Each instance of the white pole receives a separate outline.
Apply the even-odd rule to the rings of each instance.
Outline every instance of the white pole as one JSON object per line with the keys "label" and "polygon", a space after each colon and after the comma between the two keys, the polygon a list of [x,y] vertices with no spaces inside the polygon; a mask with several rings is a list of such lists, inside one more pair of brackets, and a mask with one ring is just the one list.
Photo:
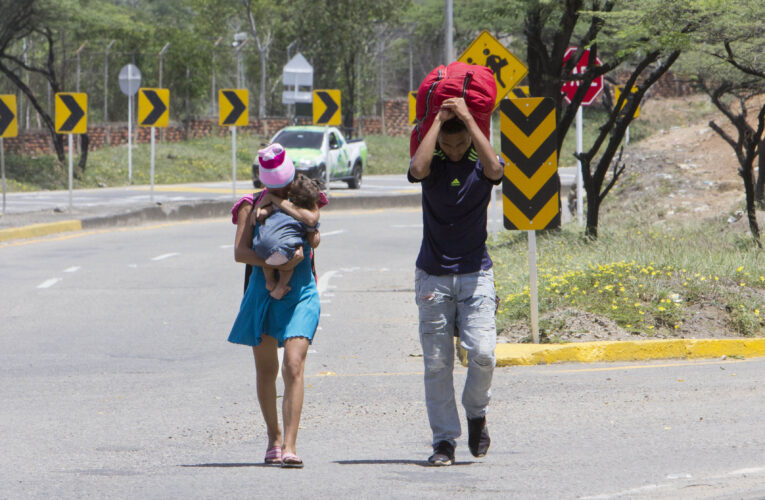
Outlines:
{"label": "white pole", "polygon": [[69,200],[69,210],[71,211],[73,207],[72,197],[73,181],[73,134],[68,134],[68,178]]}
{"label": "white pole", "polygon": [[625,136],[625,145],[627,145],[629,144],[630,136],[630,130],[629,125],[626,129]]}
{"label": "white pole", "polygon": [[129,96],[128,129],[128,145],[129,179],[129,184],[132,184],[132,111],[133,105],[132,96]]}
{"label": "white pole", "polygon": [[[492,187],[491,192],[490,198],[489,213],[492,219],[497,216],[497,210],[496,191],[495,187]],[[489,221],[489,223],[492,228],[492,234],[495,239],[498,234],[501,222],[501,216],[499,222],[495,222]],[[490,143],[493,148],[493,122],[494,124],[493,113],[490,119],[490,131],[489,135]]]}
{"label": "white pole", "polygon": [[232,141],[232,180],[233,200],[236,201],[236,197],[237,195],[236,190],[237,168],[237,159],[236,130],[236,126],[230,126]]}
{"label": "white pole", "polygon": [[[577,202],[577,219],[580,226],[584,224],[583,217],[583,188],[582,165],[581,161],[577,158],[576,190]],[[576,118],[576,152],[580,154],[582,153],[582,127],[583,129],[582,120],[583,122],[582,113],[582,106],[580,105],[577,111]]]}
{"label": "white pole", "polygon": [[155,128],[153,125],[151,128],[151,142],[150,165],[150,200],[153,204],[154,200],[154,187],[155,165]]}
{"label": "white pole", "polygon": [[2,176],[2,213],[5,214],[6,210],[6,182],[5,171],[4,148],[4,139],[0,136],[0,169]]}
{"label": "white pole", "polygon": [[530,303],[531,323],[532,339],[534,343],[539,343],[538,314],[537,276],[536,251],[536,242],[535,231],[531,229],[528,233],[529,270],[530,276]]}

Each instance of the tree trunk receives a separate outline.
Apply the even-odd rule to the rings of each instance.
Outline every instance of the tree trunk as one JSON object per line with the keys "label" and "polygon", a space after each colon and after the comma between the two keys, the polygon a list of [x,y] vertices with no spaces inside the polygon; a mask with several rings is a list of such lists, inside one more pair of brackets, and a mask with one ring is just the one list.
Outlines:
{"label": "tree trunk", "polygon": [[596,240],[598,237],[599,209],[601,202],[598,190],[595,186],[591,186],[587,191],[587,197],[586,202],[587,206],[586,213],[586,219],[585,236],[591,240]]}
{"label": "tree trunk", "polygon": [[89,136],[87,133],[80,136],[80,149],[81,149],[79,162],[78,163],[78,176],[80,179],[85,172],[88,157],[89,143]]}
{"label": "tree trunk", "polygon": [[258,118],[262,121],[266,115],[266,90],[267,66],[269,55],[269,46],[264,47],[264,49],[259,51],[260,59],[260,71],[261,73],[259,95]]}
{"label": "tree trunk", "polygon": [[756,216],[755,193],[753,175],[753,157],[747,166],[743,166],[739,171],[744,183],[746,196],[746,210],[750,229],[753,238],[758,247],[762,248],[762,244],[760,240],[760,232]]}
{"label": "tree trunk", "polygon": [[765,208],[765,137],[760,142],[758,150],[758,154],[759,162],[757,180],[755,194],[755,200],[760,208]]}

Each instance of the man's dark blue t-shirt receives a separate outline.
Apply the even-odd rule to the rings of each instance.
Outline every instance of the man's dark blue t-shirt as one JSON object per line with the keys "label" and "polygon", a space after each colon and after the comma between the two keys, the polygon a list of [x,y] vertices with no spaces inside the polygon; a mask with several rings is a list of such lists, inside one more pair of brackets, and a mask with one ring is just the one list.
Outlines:
{"label": "man's dark blue t-shirt", "polygon": [[492,268],[492,263],[485,245],[487,234],[487,209],[493,187],[501,183],[501,179],[493,181],[486,177],[476,151],[471,146],[459,162],[451,162],[440,149],[436,149],[430,165],[430,174],[422,180],[415,179],[409,171],[408,178],[410,182],[422,182],[423,238],[416,266],[429,274],[436,275],[471,273]]}

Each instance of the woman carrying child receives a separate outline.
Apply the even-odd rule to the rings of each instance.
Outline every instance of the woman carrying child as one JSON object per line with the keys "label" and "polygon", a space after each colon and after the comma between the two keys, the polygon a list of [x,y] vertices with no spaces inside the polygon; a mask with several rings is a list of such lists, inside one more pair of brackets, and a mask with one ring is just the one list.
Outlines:
{"label": "woman carrying child", "polygon": [[[318,325],[320,310],[319,298],[310,258],[305,258],[313,251],[307,240],[302,240],[295,250],[284,244],[278,229],[286,224],[274,222],[271,240],[277,242],[264,252],[265,258],[253,249],[253,245],[263,240],[258,234],[270,223],[269,216],[274,217],[277,210],[295,219],[309,229],[318,226],[319,207],[327,203],[323,193],[312,205],[301,202],[301,207],[290,201],[295,174],[294,166],[281,145],[273,144],[259,152],[260,179],[267,187],[254,202],[252,197],[244,197],[232,208],[233,222],[237,225],[235,241],[235,260],[253,266],[253,270],[228,340],[233,343],[252,346],[255,358],[257,394],[267,429],[268,443],[265,459],[266,463],[298,468],[304,465],[296,453],[296,441],[304,394],[304,370],[306,354]],[[282,370],[284,393],[282,404],[284,434],[279,426],[276,382],[279,366],[277,347],[284,347]],[[266,273],[274,276],[269,286],[276,283],[276,275],[291,274],[282,294],[268,289]],[[318,231],[307,232],[313,245],[318,245],[319,238]],[[275,252],[283,255],[271,261],[284,264],[268,264],[268,260]],[[296,186],[297,190],[311,190],[306,186]]]}

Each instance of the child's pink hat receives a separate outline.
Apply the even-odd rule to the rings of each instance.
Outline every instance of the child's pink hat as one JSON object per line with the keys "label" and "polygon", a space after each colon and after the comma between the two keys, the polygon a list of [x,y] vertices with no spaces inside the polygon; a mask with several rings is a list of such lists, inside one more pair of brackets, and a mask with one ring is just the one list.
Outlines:
{"label": "child's pink hat", "polygon": [[266,187],[275,189],[284,187],[291,183],[295,175],[295,171],[294,164],[286,154],[285,149],[279,143],[274,143],[263,149],[258,151],[259,169],[259,179]]}

